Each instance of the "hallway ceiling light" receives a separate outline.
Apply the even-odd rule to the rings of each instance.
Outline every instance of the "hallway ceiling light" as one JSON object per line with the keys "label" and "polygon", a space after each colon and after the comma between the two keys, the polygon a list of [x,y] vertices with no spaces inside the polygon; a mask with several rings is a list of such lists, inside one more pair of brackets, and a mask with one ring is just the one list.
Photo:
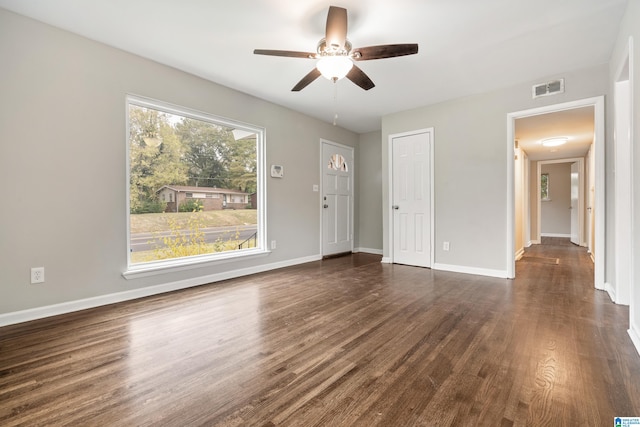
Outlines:
{"label": "hallway ceiling light", "polygon": [[568,137],[554,137],[550,138],[547,138],[540,141],[540,144],[546,147],[556,147],[562,145],[563,145],[568,141]]}

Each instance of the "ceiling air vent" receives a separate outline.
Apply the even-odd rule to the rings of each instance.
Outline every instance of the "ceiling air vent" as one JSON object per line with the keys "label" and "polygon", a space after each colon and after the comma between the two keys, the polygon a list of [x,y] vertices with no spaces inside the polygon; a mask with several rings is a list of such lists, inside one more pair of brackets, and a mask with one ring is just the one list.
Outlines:
{"label": "ceiling air vent", "polygon": [[532,91],[534,99],[539,97],[552,95],[560,93],[564,93],[564,79],[560,79],[533,86]]}

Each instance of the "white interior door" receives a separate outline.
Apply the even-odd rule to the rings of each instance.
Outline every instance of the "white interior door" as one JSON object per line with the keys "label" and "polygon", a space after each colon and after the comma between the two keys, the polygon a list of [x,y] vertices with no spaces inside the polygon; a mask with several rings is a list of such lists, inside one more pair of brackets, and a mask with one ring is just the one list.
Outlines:
{"label": "white interior door", "polygon": [[570,239],[573,244],[580,245],[579,220],[579,179],[580,175],[578,162],[571,163],[571,206],[570,204],[571,214]]}
{"label": "white interior door", "polygon": [[322,140],[322,221],[323,227],[322,236],[322,256],[348,252],[353,251],[353,163],[354,159],[353,148],[332,143]]}
{"label": "white interior door", "polygon": [[431,137],[431,132],[392,137],[392,209],[393,231],[393,262],[403,264],[426,267],[431,267],[431,156],[430,151],[432,142]]}

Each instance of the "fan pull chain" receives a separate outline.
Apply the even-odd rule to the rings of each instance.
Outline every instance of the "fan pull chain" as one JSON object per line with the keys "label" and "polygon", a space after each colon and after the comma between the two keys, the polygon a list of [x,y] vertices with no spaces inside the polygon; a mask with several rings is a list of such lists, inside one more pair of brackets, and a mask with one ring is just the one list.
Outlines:
{"label": "fan pull chain", "polygon": [[337,96],[338,92],[337,85],[337,80],[334,80],[334,114],[333,125],[336,126],[337,124],[338,117],[337,110]]}

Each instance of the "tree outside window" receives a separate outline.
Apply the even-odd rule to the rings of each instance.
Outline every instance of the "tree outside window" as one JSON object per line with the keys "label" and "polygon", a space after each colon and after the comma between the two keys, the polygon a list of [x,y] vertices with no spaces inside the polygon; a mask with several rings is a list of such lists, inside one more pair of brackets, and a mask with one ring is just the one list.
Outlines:
{"label": "tree outside window", "polygon": [[542,174],[541,175],[541,200],[550,200],[549,189],[549,175],[548,173],[544,173]]}
{"label": "tree outside window", "polygon": [[[128,97],[129,203],[129,265],[204,256],[213,259],[218,255],[262,249],[264,242],[259,238],[264,234],[262,205],[254,206],[244,202],[253,194],[257,194],[261,185],[260,172],[264,140],[262,129],[245,124],[240,124],[158,102],[135,97]],[[238,195],[226,202],[228,195]],[[198,200],[193,197],[197,192]]]}

